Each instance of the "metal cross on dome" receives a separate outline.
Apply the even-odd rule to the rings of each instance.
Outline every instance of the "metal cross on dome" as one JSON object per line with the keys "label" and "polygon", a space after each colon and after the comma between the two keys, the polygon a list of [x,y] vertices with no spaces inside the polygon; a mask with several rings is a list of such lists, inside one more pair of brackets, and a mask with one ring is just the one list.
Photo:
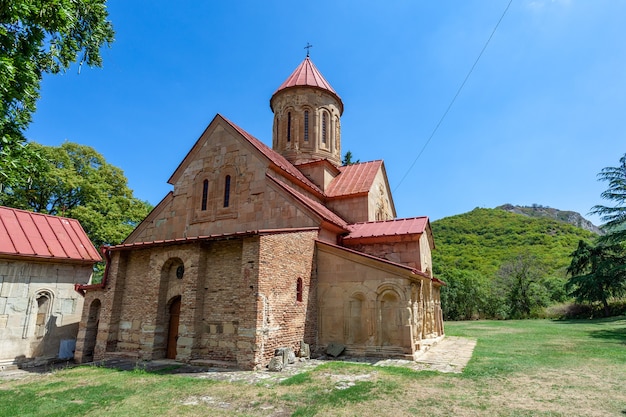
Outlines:
{"label": "metal cross on dome", "polygon": [[303,48],[306,49],[307,49],[307,55],[305,56],[309,57],[310,49],[311,48],[314,46],[312,45],[308,42],[307,41],[307,45]]}

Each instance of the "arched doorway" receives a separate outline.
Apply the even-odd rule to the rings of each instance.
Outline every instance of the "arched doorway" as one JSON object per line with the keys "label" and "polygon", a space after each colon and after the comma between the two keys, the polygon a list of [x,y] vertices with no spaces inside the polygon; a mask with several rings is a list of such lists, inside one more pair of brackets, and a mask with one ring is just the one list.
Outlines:
{"label": "arched doorway", "polygon": [[181,306],[181,297],[177,295],[171,302],[169,308],[169,320],[168,331],[167,344],[166,357],[169,359],[176,359],[177,349],[178,332],[179,328],[179,322]]}
{"label": "arched doorway", "polygon": [[92,362],[94,359],[94,355],[99,323],[99,316],[101,307],[101,303],[99,299],[95,299],[91,304],[89,308],[89,313],[86,326],[85,336],[84,355],[82,361],[85,362]]}

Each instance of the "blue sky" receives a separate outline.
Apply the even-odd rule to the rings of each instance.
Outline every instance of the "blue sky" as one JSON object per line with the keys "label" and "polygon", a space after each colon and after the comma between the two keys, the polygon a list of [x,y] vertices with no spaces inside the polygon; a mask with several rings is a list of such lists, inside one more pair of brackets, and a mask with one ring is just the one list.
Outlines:
{"label": "blue sky", "polygon": [[[506,203],[529,205],[534,203],[587,214],[593,205],[603,203],[599,195],[607,187],[595,177],[604,166],[615,166],[626,151],[626,2],[611,0],[514,0],[459,96],[413,168],[409,170],[465,78],[510,0],[364,1],[211,1],[114,0],[107,3],[117,40],[103,52],[103,69],[73,68],[62,75],[44,77],[38,109],[26,136],[39,143],[57,146],[66,140],[93,146],[107,161],[123,169],[136,196],[156,205],[172,187],[166,181],[216,113],[220,113],[271,147],[272,114],[268,104],[271,95],[305,57],[305,44],[312,43],[311,59],[343,100],[342,147],[362,161],[384,159],[399,218],[426,215],[433,220],[483,207],[490,208]],[[599,225],[598,217],[586,216]]]}

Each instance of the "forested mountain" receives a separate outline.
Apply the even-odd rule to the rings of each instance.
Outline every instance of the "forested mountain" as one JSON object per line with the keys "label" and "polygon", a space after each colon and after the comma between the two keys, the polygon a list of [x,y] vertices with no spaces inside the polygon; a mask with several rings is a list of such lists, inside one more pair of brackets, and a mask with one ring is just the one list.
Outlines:
{"label": "forested mountain", "polygon": [[[442,301],[446,318],[497,317],[522,317],[529,316],[533,308],[542,308],[554,302],[563,301],[566,297],[564,286],[566,279],[565,271],[571,260],[570,255],[577,247],[579,240],[592,241],[597,234],[558,220],[545,217],[531,217],[498,209],[476,208],[470,212],[433,221],[432,226],[436,248],[433,252],[433,269],[436,276],[449,284],[442,292]],[[514,291],[522,291],[528,305],[515,306],[521,296]]]}
{"label": "forested mountain", "polygon": [[548,274],[565,273],[561,270],[570,264],[569,255],[575,250],[579,240],[593,240],[597,235],[593,233],[563,222],[546,218],[538,218],[512,213],[498,209],[476,208],[470,212],[445,218],[432,222],[432,227],[436,248],[433,254],[434,269],[439,274],[445,273],[445,267],[476,271],[482,274],[493,277],[503,262],[522,254],[528,254],[537,257],[540,262],[544,264]]}

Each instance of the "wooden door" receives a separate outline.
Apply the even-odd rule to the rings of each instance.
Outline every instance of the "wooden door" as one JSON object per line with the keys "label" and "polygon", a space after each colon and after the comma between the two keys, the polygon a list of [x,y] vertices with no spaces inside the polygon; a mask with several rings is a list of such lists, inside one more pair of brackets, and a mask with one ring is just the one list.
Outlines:
{"label": "wooden door", "polygon": [[177,350],[177,346],[179,323],[180,312],[181,306],[181,299],[182,298],[178,297],[172,301],[169,310],[169,321],[167,345],[167,352],[166,357],[169,359],[176,359]]}

